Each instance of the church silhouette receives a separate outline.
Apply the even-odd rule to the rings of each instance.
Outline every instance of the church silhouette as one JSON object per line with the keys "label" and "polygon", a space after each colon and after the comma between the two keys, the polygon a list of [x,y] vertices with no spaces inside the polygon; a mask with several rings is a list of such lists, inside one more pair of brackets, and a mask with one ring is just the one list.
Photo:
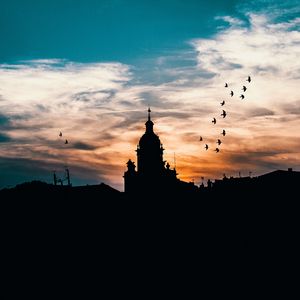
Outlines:
{"label": "church silhouette", "polygon": [[[148,112],[148,119],[145,124],[146,128],[145,132],[140,139],[136,149],[137,157],[137,169],[134,162],[130,158],[127,163],[127,169],[124,173],[124,192],[115,189],[103,183],[94,185],[74,186],[71,183],[69,169],[66,169],[66,177],[59,179],[54,172],[54,184],[34,180],[34,181],[16,185],[16,187],[0,189],[0,198],[7,199],[17,198],[20,199],[75,199],[79,200],[86,199],[133,199],[137,200],[150,199],[178,200],[186,200],[190,199],[202,201],[216,201],[220,204],[225,199],[230,200],[223,203],[240,203],[242,199],[245,206],[247,204],[246,198],[251,198],[251,205],[255,205],[254,199],[259,199],[263,194],[265,205],[269,205],[269,201],[279,197],[283,199],[288,197],[292,198],[299,193],[298,189],[300,181],[300,172],[289,168],[286,170],[278,170],[254,177],[250,175],[245,177],[228,177],[224,175],[223,179],[208,180],[205,187],[203,183],[199,186],[195,186],[194,182],[187,182],[180,180],[177,176],[176,168],[170,168],[170,164],[163,159],[164,149],[159,137],[153,130],[154,124],[151,118],[151,111],[149,107]],[[64,180],[68,182],[68,185],[63,185]],[[257,205],[262,205],[260,201]]]}
{"label": "church silhouette", "polygon": [[145,124],[146,130],[140,139],[136,149],[137,155],[137,171],[134,163],[130,158],[127,163],[127,170],[124,174],[124,190],[126,194],[138,194],[142,192],[153,193],[163,193],[193,192],[197,190],[197,188],[193,182],[184,182],[177,178],[176,168],[171,169],[170,164],[163,160],[163,155],[164,149],[158,135],[154,132],[153,128],[154,124],[151,119],[151,111],[149,107],[148,112],[148,119]]}

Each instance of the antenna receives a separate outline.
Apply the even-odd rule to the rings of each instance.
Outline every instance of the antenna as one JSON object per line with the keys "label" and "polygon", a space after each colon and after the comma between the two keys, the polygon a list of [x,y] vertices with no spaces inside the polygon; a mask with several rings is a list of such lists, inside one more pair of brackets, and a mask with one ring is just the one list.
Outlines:
{"label": "antenna", "polygon": [[53,174],[53,178],[55,187],[57,184],[57,179],[56,172],[54,169]]}
{"label": "antenna", "polygon": [[68,167],[65,168],[66,173],[66,177],[68,184],[68,186],[71,186],[70,177],[70,173]]}

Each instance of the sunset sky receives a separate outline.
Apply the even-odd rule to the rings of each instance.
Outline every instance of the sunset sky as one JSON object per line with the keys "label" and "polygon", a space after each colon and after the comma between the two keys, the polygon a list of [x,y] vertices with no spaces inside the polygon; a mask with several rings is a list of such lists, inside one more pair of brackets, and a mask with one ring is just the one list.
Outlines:
{"label": "sunset sky", "polygon": [[[65,164],[69,166],[73,185],[104,183],[123,191],[123,174],[128,159],[136,160],[136,146],[145,129],[148,107],[151,107],[155,131],[166,149],[164,158],[173,166],[175,151],[177,171],[181,180],[200,182],[202,175],[206,179],[222,178],[224,173],[228,176],[258,175],[278,169],[294,168],[300,172],[300,1],[288,1],[154,0],[40,0],[12,0],[0,2],[0,188],[32,180],[51,182],[53,169],[62,176]],[[214,152],[217,138],[223,139],[219,153]],[[225,100],[226,118],[222,118],[221,100]],[[243,85],[247,86],[244,100],[239,99]],[[221,138],[221,129],[226,129],[227,135]],[[213,116],[218,120],[216,126],[211,123]],[[249,74],[252,79],[251,83],[245,82]],[[209,144],[209,150],[205,152],[204,143]],[[230,89],[236,94],[230,97]],[[223,87],[226,81],[230,88]],[[205,141],[199,141],[200,134]],[[70,144],[63,144],[66,138]],[[58,137],[61,130],[63,137]]]}

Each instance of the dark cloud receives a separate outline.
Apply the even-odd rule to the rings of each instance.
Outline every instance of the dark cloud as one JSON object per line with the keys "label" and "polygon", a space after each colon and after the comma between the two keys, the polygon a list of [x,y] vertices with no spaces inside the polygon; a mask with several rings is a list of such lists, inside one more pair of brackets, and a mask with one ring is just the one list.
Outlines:
{"label": "dark cloud", "polygon": [[90,144],[89,144],[82,142],[76,142],[72,144],[72,148],[78,149],[81,150],[85,150],[89,151],[91,150],[95,150],[97,147]]}
{"label": "dark cloud", "polygon": [[235,63],[229,62],[227,62],[226,67],[226,69],[233,69],[231,70],[243,68],[243,65]]}
{"label": "dark cloud", "polygon": [[279,154],[281,152],[273,151],[268,151],[264,152],[255,152],[233,153],[227,157],[227,162],[231,164],[236,171],[245,170],[255,171],[256,173],[261,172],[271,171],[283,168],[283,164],[279,161],[275,161],[271,159],[272,155]]}
{"label": "dark cloud", "polygon": [[239,69],[243,68],[243,65],[236,63],[228,61],[225,59],[224,58],[218,50],[216,50],[210,49],[210,55],[214,56],[213,57],[211,63],[215,65],[218,65],[218,68],[224,70],[232,70]]}
{"label": "dark cloud", "polygon": [[39,131],[42,129],[48,129],[54,127],[55,125],[52,120],[42,119],[42,118],[36,122],[32,123],[31,122],[27,122],[27,120],[21,120],[19,119],[15,120],[14,117],[10,117],[10,122],[6,124],[4,128],[7,130],[26,130],[30,133]]}
{"label": "dark cloud", "polygon": [[248,111],[247,115],[249,116],[247,117],[257,117],[266,116],[270,116],[274,115],[274,112],[272,110],[265,108],[261,107],[257,107],[257,108],[252,109]]}
{"label": "dark cloud", "polygon": [[9,118],[7,116],[0,114],[0,126],[2,126],[8,123],[9,122]]}
{"label": "dark cloud", "polygon": [[169,108],[171,104],[160,96],[159,93],[158,93],[154,91],[145,91],[147,92],[142,92],[140,93],[141,101],[141,105],[145,107],[149,106],[153,107],[168,108]]}
{"label": "dark cloud", "polygon": [[259,66],[254,67],[255,73],[262,75],[263,74],[271,74],[269,73],[275,74],[279,73],[279,69],[272,65],[267,65],[269,66],[263,66],[265,67]]}
{"label": "dark cloud", "polygon": [[39,124],[29,124],[31,123],[26,121],[28,121],[32,118],[36,117],[36,114],[33,114],[25,113],[23,114],[17,114],[8,116],[1,114],[0,115],[0,129],[9,131],[10,130],[27,129],[31,131],[39,130],[42,128],[46,128],[50,127],[47,121],[41,119]]}
{"label": "dark cloud", "polygon": [[0,143],[3,143],[11,141],[11,139],[8,135],[1,133],[0,134]]}
{"label": "dark cloud", "polygon": [[117,91],[113,89],[100,89],[102,90],[90,91],[85,91],[77,93],[73,95],[72,96],[72,100],[77,101],[88,102],[93,98],[99,94],[99,100],[101,100],[101,102],[106,102],[113,98],[115,95]]}
{"label": "dark cloud", "polygon": [[133,102],[128,100],[122,100],[118,102],[120,103],[120,104],[127,107],[131,108],[133,108],[131,107],[136,108],[136,103]]}
{"label": "dark cloud", "polygon": [[49,112],[50,110],[47,106],[40,104],[39,104],[35,105],[35,106],[37,110],[37,112]]}
{"label": "dark cloud", "polygon": [[300,115],[300,101],[296,101],[296,102],[289,103],[285,103],[281,105],[281,107],[284,112],[285,113],[289,114]]}
{"label": "dark cloud", "polygon": [[[267,172],[279,169],[286,169],[291,166],[287,164],[287,160],[273,159],[281,155],[285,155],[297,153],[300,145],[298,141],[294,141],[294,145],[299,145],[294,149],[287,150],[285,146],[285,140],[282,141],[282,146],[278,146],[273,148],[270,146],[268,150],[260,150],[252,151],[248,149],[246,150],[244,149],[239,152],[238,151],[226,152],[226,161],[229,165],[233,166],[235,170],[247,170],[256,172],[256,174],[261,173]],[[257,140],[257,144],[261,145],[264,140],[268,144],[272,139],[272,137],[266,137],[265,139],[262,137]],[[273,137],[274,142],[277,137]]]}
{"label": "dark cloud", "polygon": [[263,158],[269,157],[282,153],[282,151],[278,150],[279,151],[274,150],[272,151],[257,151],[251,152],[249,151],[238,153],[239,152],[231,153],[231,155],[229,158],[230,162],[236,164],[241,164],[247,162],[253,162],[257,160],[259,160]]}
{"label": "dark cloud", "polygon": [[115,137],[116,136],[112,134],[107,132],[103,132],[105,133],[101,133],[101,136],[100,134],[99,139],[104,140],[113,140]]}

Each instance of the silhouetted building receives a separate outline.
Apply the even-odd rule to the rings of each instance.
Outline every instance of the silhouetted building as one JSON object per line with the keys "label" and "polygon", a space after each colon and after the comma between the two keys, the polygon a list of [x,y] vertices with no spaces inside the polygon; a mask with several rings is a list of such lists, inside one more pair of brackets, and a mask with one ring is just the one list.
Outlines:
{"label": "silhouetted building", "polygon": [[264,187],[265,189],[269,189],[275,191],[273,192],[282,191],[287,192],[293,190],[298,193],[299,186],[300,182],[300,172],[298,171],[293,171],[292,167],[287,169],[289,170],[278,170],[259,176],[257,180],[257,184],[259,188]]}
{"label": "silhouetted building", "polygon": [[173,193],[173,192],[188,191],[194,191],[198,189],[192,182],[188,183],[180,180],[177,177],[176,169],[171,169],[170,164],[163,160],[163,156],[164,148],[157,134],[154,133],[153,129],[154,123],[152,122],[150,114],[151,110],[148,108],[148,119],[145,124],[146,130],[142,137],[141,137],[137,146],[137,170],[134,162],[132,162],[130,158],[127,164],[127,170],[124,174],[124,181],[125,193],[137,194],[141,191],[148,193],[154,193],[159,191]]}
{"label": "silhouetted building", "polygon": [[201,191],[206,190],[210,190],[216,193],[221,193],[224,195],[245,195],[249,196],[251,194],[260,195],[265,194],[269,197],[276,197],[280,194],[284,194],[288,195],[294,194],[298,192],[298,187],[300,183],[300,171],[293,171],[292,168],[288,168],[288,170],[278,170],[255,177],[245,176],[247,177],[233,177],[227,178],[225,175],[222,180],[216,179],[209,189],[209,183],[207,188],[201,189]]}

